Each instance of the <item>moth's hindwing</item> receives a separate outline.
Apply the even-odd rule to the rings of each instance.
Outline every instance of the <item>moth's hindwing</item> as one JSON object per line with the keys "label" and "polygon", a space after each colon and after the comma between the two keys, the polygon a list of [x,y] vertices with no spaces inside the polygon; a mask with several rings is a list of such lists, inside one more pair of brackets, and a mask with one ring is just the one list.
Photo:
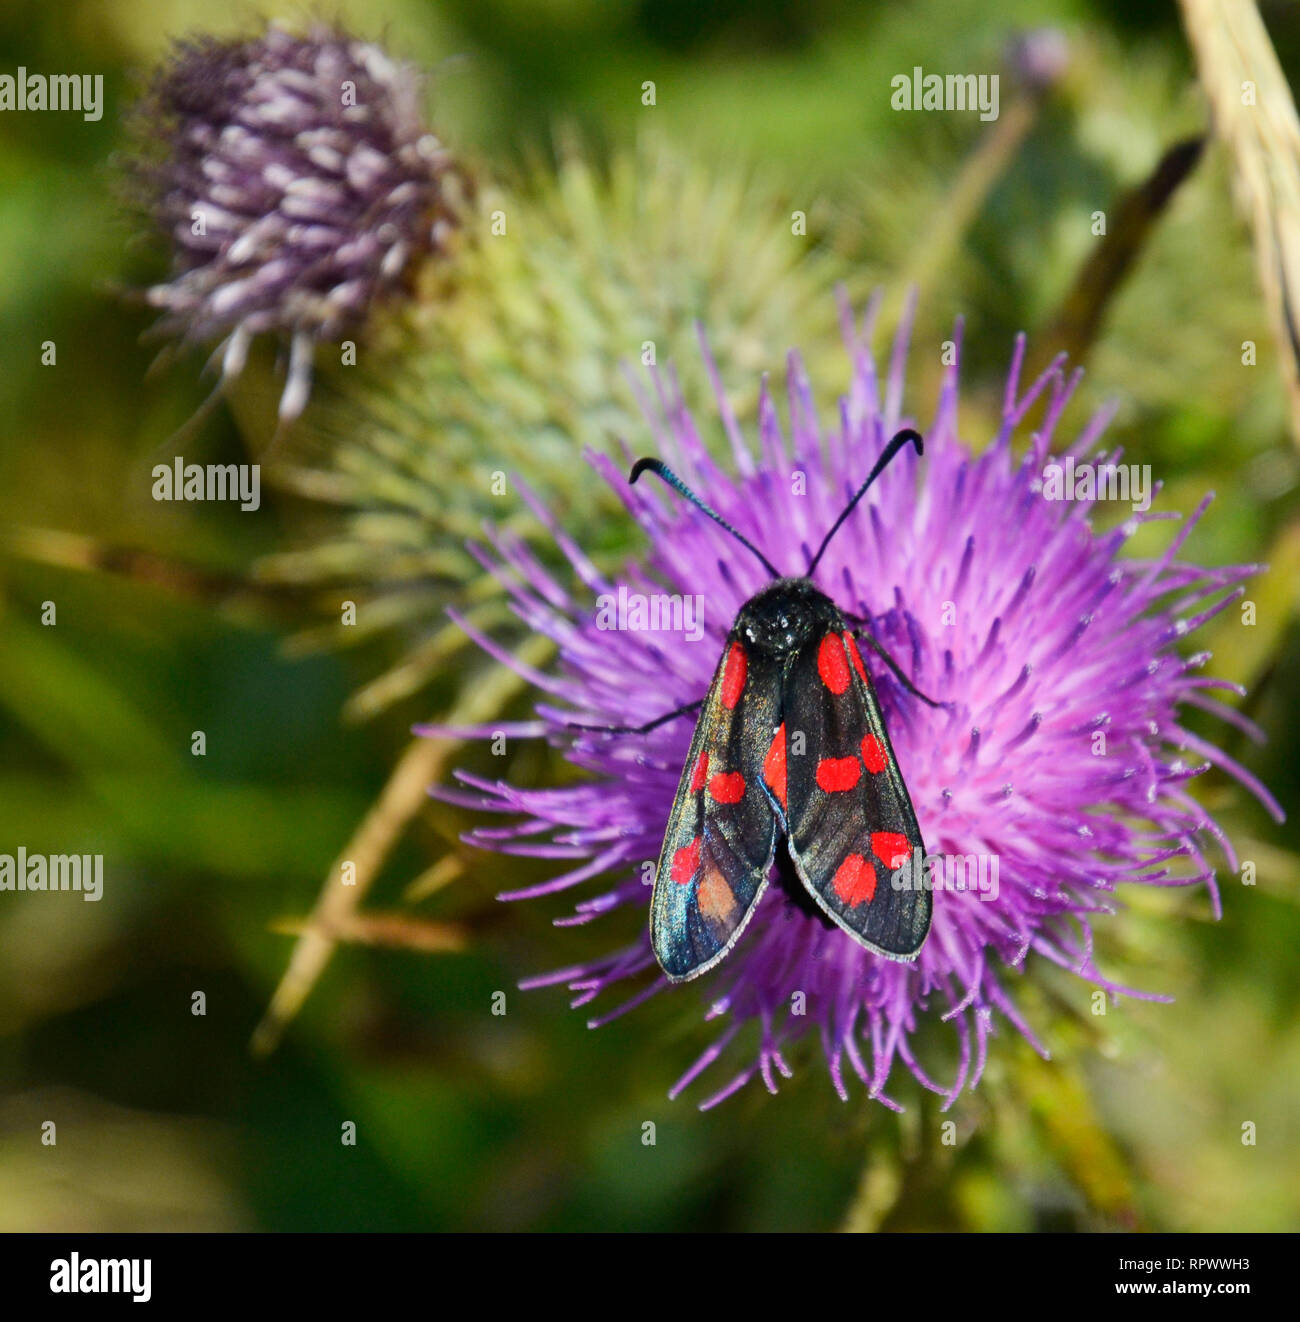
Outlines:
{"label": "moth's hindwing", "polygon": [[827,915],[869,950],[895,960],[915,959],[931,927],[932,897],[921,881],[924,848],[918,823],[885,729],[877,699],[855,641],[841,620],[839,627],[808,643],[797,652],[786,669],[782,704],[787,729],[804,732],[804,755],[788,757],[787,821],[790,853],[801,880]]}
{"label": "moth's hindwing", "polygon": [[766,886],[775,851],[777,823],[771,803],[760,782],[780,700],[781,665],[746,648],[733,631],[716,672],[697,725],[666,829],[651,902],[651,941],[657,959],[670,980],[683,981],[697,976],[716,964],[736,941]]}

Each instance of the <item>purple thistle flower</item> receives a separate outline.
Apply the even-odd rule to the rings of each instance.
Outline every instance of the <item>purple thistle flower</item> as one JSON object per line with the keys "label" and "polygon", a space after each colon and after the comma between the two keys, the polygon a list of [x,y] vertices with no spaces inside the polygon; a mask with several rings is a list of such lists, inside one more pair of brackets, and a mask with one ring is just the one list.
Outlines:
{"label": "purple thistle flower", "polygon": [[1036,92],[1045,92],[1061,80],[1068,68],[1070,56],[1069,41],[1065,33],[1059,28],[1047,26],[1027,30],[1018,34],[1008,43],[1007,54],[1013,72],[1026,87]]}
{"label": "purple thistle flower", "polygon": [[284,421],[299,415],[308,397],[314,346],[359,329],[377,300],[404,287],[418,258],[443,247],[456,218],[447,196],[453,172],[449,155],[423,123],[419,73],[390,59],[380,48],[320,27],[301,39],[273,26],[257,40],[225,41],[209,37],[178,43],[135,114],[146,152],[136,168],[157,227],[171,241],[172,275],[146,291],[147,302],[164,310],[157,329],[191,343],[221,342],[223,379],[239,375],[253,337],[266,333],[282,337],[290,345],[290,364],[279,412]]}
{"label": "purple thistle flower", "polygon": [[[1204,570],[1178,558],[1204,502],[1155,561],[1118,558],[1139,522],[1178,515],[1142,512],[1111,532],[1094,532],[1087,502],[1046,500],[1042,486],[1057,424],[1077,381],[1058,361],[1021,395],[1024,336],[1016,343],[997,437],[979,456],[958,438],[958,369],[947,368],[922,460],[909,451],[887,470],[832,543],[816,574],[817,585],[845,609],[871,618],[874,632],[920,688],[948,705],[937,711],[912,700],[882,665],[871,667],[889,731],[930,854],[991,856],[1000,862],[997,894],[937,891],[930,937],[912,965],[882,959],[806,913],[772,884],[736,947],[710,976],[708,1017],[729,1023],[670,1092],[674,1096],[717,1061],[742,1025],[758,1024],[758,1054],[703,1101],[709,1107],[759,1075],[773,1092],[790,1043],[816,1027],[840,1097],[850,1070],[873,1097],[896,1108],[884,1090],[896,1060],[950,1103],[983,1072],[996,1010],[1043,1051],[1004,987],[1006,970],[1022,972],[1031,952],[1117,993],[1093,962],[1091,920],[1112,911],[1118,885],[1208,886],[1217,916],[1220,900],[1204,847],[1215,839],[1235,869],[1231,844],[1188,790],[1191,779],[1217,764],[1280,813],[1270,794],[1244,769],[1179,723],[1184,704],[1242,720],[1210,694],[1235,685],[1197,675],[1208,654],[1179,655],[1178,642],[1237,599],[1253,566]],[[467,841],[501,853],[563,860],[562,875],[501,899],[545,897],[611,875],[603,892],[580,899],[563,925],[586,924],[623,905],[646,907],[651,876],[693,730],[688,717],[635,737],[576,732],[566,724],[627,725],[645,722],[704,695],[736,611],[764,582],[761,567],[720,528],[671,493],[630,488],[619,464],[591,457],[648,537],[648,558],[607,579],[531,497],[527,497],[588,592],[571,595],[515,537],[500,532],[479,555],[508,588],[520,619],[558,646],[557,673],[521,672],[550,698],[509,734],[547,736],[589,780],[559,788],[526,789],[461,772],[462,790],[437,790],[438,797],[478,810],[522,815],[522,822],[469,832]],[[671,379],[655,376],[657,410],[644,403],[664,460],[785,573],[798,574],[890,436],[900,427],[910,311],[898,333],[882,390],[867,344],[878,303],[871,304],[860,336],[844,312],[854,376],[833,428],[818,421],[798,356],[790,356],[788,440],[766,389],[760,401],[758,455],[752,454],[718,385],[717,396],[736,474],[725,473],[709,454]],[[645,934],[625,950],[525,982],[526,986],[566,983],[579,1007],[624,982],[644,982],[631,998],[590,1023],[604,1023],[665,988]],[[592,598],[628,592],[702,594],[706,626],[698,643],[670,631],[602,631]],[[957,1068],[947,1083],[932,1079],[914,1054],[914,1038],[925,1016],[939,1015],[956,1034]],[[1045,412],[1022,460],[1013,456],[1012,435],[1039,400]],[[1079,461],[1095,448],[1110,414],[1103,411],[1065,452]],[[491,655],[512,662],[491,639],[473,634]],[[488,738],[502,725],[458,732]]]}

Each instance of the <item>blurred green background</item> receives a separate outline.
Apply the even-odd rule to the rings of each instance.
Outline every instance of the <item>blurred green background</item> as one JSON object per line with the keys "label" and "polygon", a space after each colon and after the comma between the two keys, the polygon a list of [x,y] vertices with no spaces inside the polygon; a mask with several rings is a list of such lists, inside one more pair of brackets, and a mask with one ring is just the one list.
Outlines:
{"label": "blurred green background", "polygon": [[[939,1144],[936,1102],[899,1083],[907,1115],[836,1099],[812,1044],[778,1099],[755,1086],[704,1116],[665,1090],[710,1039],[689,988],[591,1033],[560,991],[517,992],[517,979],[602,953],[634,933],[636,914],[569,931],[550,926],[563,903],[498,906],[491,897],[516,879],[510,860],[486,859],[419,909],[469,930],[465,952],[433,955],[359,945],[343,947],[274,1055],[255,1060],[247,1045],[291,950],[272,923],[308,912],[334,858],[379,791],[426,705],[410,700],[361,725],[341,719],[345,698],[377,670],[376,651],[287,657],[281,648],[294,611],[241,600],[227,610],[125,574],[86,573],[18,553],[0,564],[0,849],[104,854],[105,899],[0,894],[0,1229],[812,1229],[844,1224],[925,1229],[1293,1229],[1300,1225],[1300,920],[1295,839],[1217,773],[1201,786],[1259,876],[1253,891],[1223,874],[1226,917],[1215,924],[1203,893],[1129,894],[1133,910],[1098,924],[1102,968],[1177,999],[1172,1007],[1125,1000],[1100,1022],[1086,1015],[1088,987],[1041,965],[1011,987],[1059,1059],[1045,1066],[1003,1025],[982,1087],[953,1108],[959,1144]],[[983,441],[1016,331],[1046,340],[1094,243],[1087,218],[1148,178],[1164,150],[1209,122],[1176,6],[1101,0],[1028,4],[567,0],[344,1],[328,13],[434,71],[435,127],[485,175],[512,180],[572,130],[601,163],[652,129],[712,170],[747,162],[809,220],[809,239],[853,273],[853,288],[921,286],[919,338],[940,339],[956,314],[967,317],[964,386],[971,439]],[[0,15],[0,69],[104,72],[106,115],[0,115],[0,517],[5,531],[46,528],[177,558],[235,580],[287,540],[293,515],[269,492],[261,514],[151,502],[147,473],[206,392],[195,356],[154,370],[147,311],[118,297],[158,269],[115,197],[122,110],[171,37],[193,30],[257,31],[258,14],[310,19],[312,9],[255,3],[221,15],[194,0],[7,5]],[[1165,481],[1164,507],[1187,510],[1211,487],[1220,495],[1188,549],[1200,563],[1265,560],[1255,631],[1218,629],[1214,671],[1253,686],[1247,709],[1271,734],[1264,749],[1216,731],[1293,812],[1297,802],[1297,457],[1247,228],[1234,214],[1224,150],[1213,144],[1155,222],[1106,310],[1067,429],[1105,397],[1121,400],[1114,437]],[[996,129],[970,117],[892,112],[888,81],[898,71],[997,69],[1014,33],[1047,23],[1066,34],[1070,69],[1034,108],[955,236],[959,181]],[[389,910],[461,823],[426,813],[388,862],[370,903]],[[219,407],[182,449],[188,459],[233,462],[244,446],[229,411]],[[1293,87],[1300,67],[1300,11],[1275,3],[1262,9]],[[932,406],[934,370],[916,368],[909,400],[923,418]],[[754,352],[776,373],[790,344],[777,332]],[[536,753],[523,753],[514,776],[547,776]],[[1259,365],[1241,366],[1245,339],[1259,342]],[[207,732],[207,756],[189,755],[195,729]],[[58,1146],[41,1146],[40,1123],[53,1119]],[[56,341],[57,365],[39,365],[43,340]],[[823,342],[835,342],[835,307],[827,302]],[[57,627],[40,625],[44,601],[57,603]],[[343,1122],[357,1123],[357,1146],[340,1145]]]}

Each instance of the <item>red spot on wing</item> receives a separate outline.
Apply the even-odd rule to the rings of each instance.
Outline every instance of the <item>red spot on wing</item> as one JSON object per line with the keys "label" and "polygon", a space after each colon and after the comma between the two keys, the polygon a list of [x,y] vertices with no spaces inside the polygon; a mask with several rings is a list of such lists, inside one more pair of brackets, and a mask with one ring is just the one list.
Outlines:
{"label": "red spot on wing", "polygon": [[830,793],[848,791],[856,786],[861,776],[861,764],[855,756],[846,758],[823,758],[818,765],[816,775],[817,784],[824,791]]}
{"label": "red spot on wing", "polygon": [[841,695],[848,689],[850,681],[850,673],[843,642],[837,634],[828,634],[820,643],[818,653],[818,670],[824,684],[836,695]]}
{"label": "red spot on wing", "polygon": [[882,741],[869,732],[862,741],[861,748],[862,759],[868,771],[875,775],[881,772],[887,767],[887,755]]}
{"label": "red spot on wing", "polygon": [[708,750],[701,750],[696,761],[690,783],[690,791],[694,793],[699,791],[703,786],[706,780],[708,772],[709,759]]}
{"label": "red spot on wing", "polygon": [[677,849],[674,854],[670,872],[672,880],[680,884],[688,884],[699,867],[702,838],[697,835],[688,846]]}
{"label": "red spot on wing", "polygon": [[764,760],[762,772],[764,780],[770,788],[783,810],[787,805],[787,766],[786,729],[784,721],[777,730]]}
{"label": "red spot on wing", "polygon": [[739,643],[733,642],[727,655],[721,689],[720,699],[723,707],[729,710],[734,709],[741,697],[747,677],[747,656]]}
{"label": "red spot on wing", "polygon": [[737,905],[735,894],[727,880],[720,871],[715,868],[706,872],[700,883],[697,895],[697,902],[701,915],[719,925],[729,924],[733,921]]}
{"label": "red spot on wing", "polygon": [[835,893],[844,904],[851,907],[864,903],[870,903],[874,896],[877,880],[874,865],[861,854],[851,854],[846,857],[837,870],[832,883]]}
{"label": "red spot on wing", "polygon": [[851,633],[846,632],[844,636],[849,655],[853,665],[863,683],[869,685],[870,681],[855,639]]}
{"label": "red spot on wing", "polygon": [[740,802],[744,795],[746,784],[744,776],[739,772],[719,773],[712,776],[709,782],[709,793],[714,800],[723,804],[735,804]]}
{"label": "red spot on wing", "polygon": [[871,835],[872,850],[891,871],[896,869],[906,862],[911,852],[911,844],[903,834],[888,832],[878,832]]}

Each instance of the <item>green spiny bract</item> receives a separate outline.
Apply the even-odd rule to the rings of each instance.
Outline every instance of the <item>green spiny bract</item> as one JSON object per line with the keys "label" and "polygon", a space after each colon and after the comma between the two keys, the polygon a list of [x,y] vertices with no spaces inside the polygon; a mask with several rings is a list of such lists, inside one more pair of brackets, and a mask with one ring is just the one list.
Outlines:
{"label": "green spiny bract", "polygon": [[[419,689],[466,638],[446,621],[444,607],[457,602],[483,622],[503,623],[505,606],[464,543],[481,535],[485,519],[524,536],[537,527],[520,495],[521,480],[571,526],[580,526],[596,557],[624,552],[635,533],[581,458],[585,447],[603,450],[636,440],[646,422],[633,390],[644,386],[643,364],[681,363],[686,400],[706,399],[710,387],[698,353],[697,329],[704,327],[724,381],[741,380],[780,365],[787,346],[802,340],[814,381],[832,380],[844,354],[831,289],[852,277],[851,267],[803,229],[780,193],[745,169],[710,170],[657,138],[643,140],[602,168],[572,142],[559,148],[557,167],[534,166],[513,186],[484,187],[455,265],[435,272],[410,311],[409,335],[401,350],[331,373],[278,470],[278,481],[299,495],[339,507],[340,519],[259,566],[262,578],[314,589],[323,611],[336,617],[342,597],[357,601],[356,626],[332,625],[299,636],[298,645],[343,644],[395,633],[405,641],[392,670],[355,696],[353,710],[366,713]],[[754,391],[733,401],[742,417],[757,404]]]}

